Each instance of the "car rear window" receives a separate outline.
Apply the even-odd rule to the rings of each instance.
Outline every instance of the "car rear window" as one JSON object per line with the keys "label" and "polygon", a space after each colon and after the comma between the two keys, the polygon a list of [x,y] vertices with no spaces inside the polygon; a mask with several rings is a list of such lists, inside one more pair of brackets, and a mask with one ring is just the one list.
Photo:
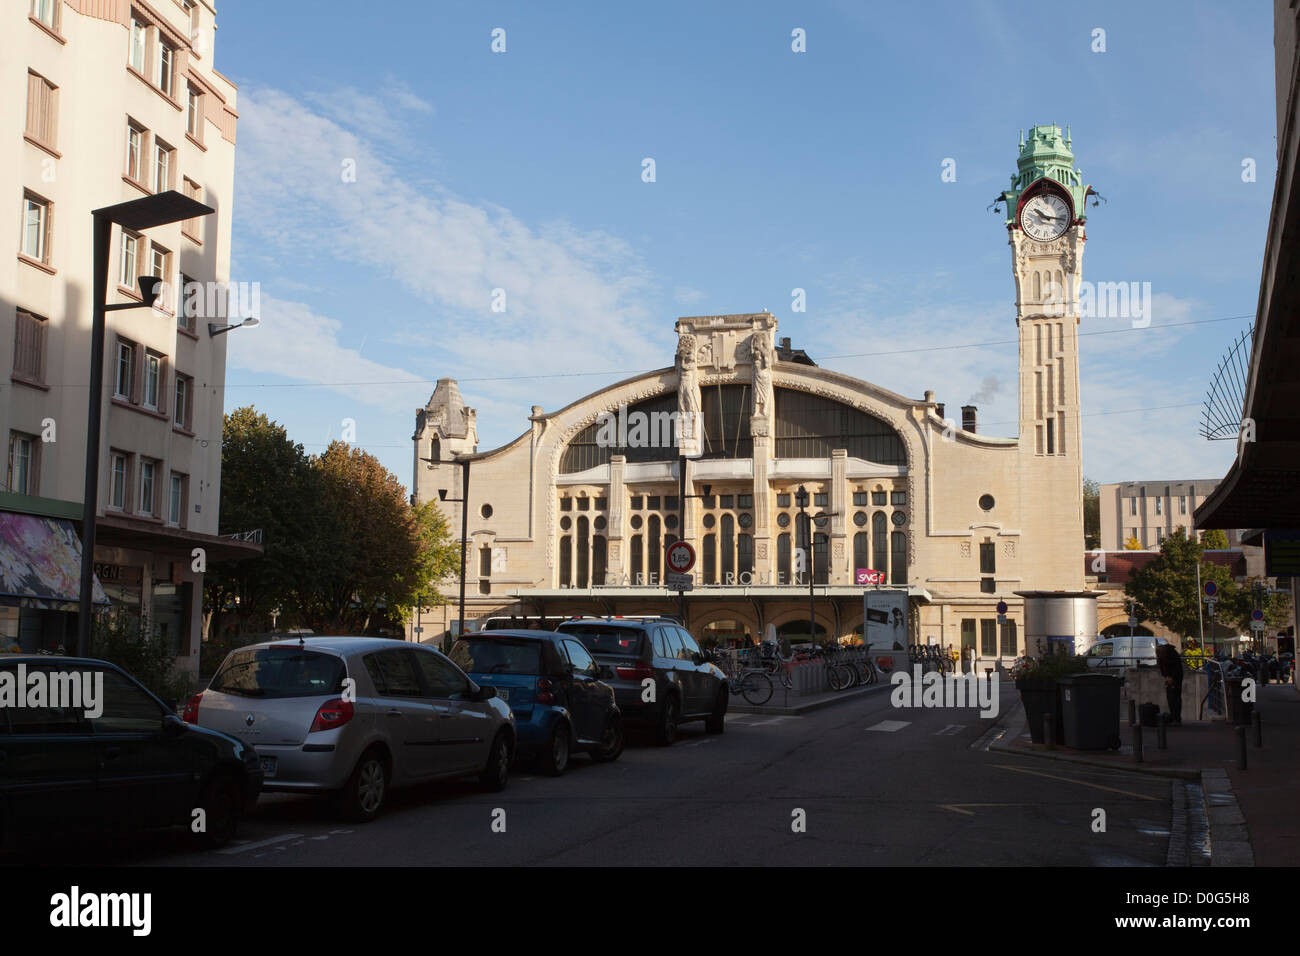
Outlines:
{"label": "car rear window", "polygon": [[271,698],[306,697],[340,693],[346,670],[342,659],[331,654],[291,646],[241,650],[232,653],[208,687],[214,691],[248,697]]}
{"label": "car rear window", "polygon": [[645,642],[645,633],[639,629],[599,624],[581,624],[563,627],[561,632],[577,637],[592,654],[611,654],[640,655]]}
{"label": "car rear window", "polygon": [[450,652],[450,659],[466,673],[528,675],[542,674],[540,642],[523,639],[488,638],[473,638],[458,640]]}

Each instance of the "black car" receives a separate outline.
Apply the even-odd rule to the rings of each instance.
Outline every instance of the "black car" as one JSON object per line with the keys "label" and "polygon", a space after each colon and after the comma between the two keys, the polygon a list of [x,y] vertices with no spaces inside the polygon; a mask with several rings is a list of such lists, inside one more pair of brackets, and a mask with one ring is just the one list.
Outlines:
{"label": "black car", "polygon": [[596,762],[614,762],[625,746],[622,718],[611,687],[600,679],[599,666],[577,638],[540,630],[500,630],[466,635],[451,648],[450,659],[481,686],[495,688],[496,696],[508,702],[515,719],[518,755],[524,760],[535,761],[546,775],[556,776],[566,771],[572,750],[586,751]]}
{"label": "black car", "polygon": [[723,733],[729,695],[725,674],[708,660],[692,636],[674,620],[667,618],[580,618],[560,623],[556,633],[578,638],[601,667],[601,677],[613,687],[617,703],[628,725],[652,729],[659,744],[669,746],[675,741],[680,722],[703,719],[708,733]]}
{"label": "black car", "polygon": [[[119,667],[101,660],[16,654],[0,659],[0,844],[29,833],[131,831],[176,825],[195,831],[195,820],[203,819],[205,827],[193,835],[201,846],[218,847],[233,838],[243,811],[256,800],[264,780],[255,749],[225,734],[184,723],[166,704]],[[47,688],[44,698],[35,695],[35,687]]]}

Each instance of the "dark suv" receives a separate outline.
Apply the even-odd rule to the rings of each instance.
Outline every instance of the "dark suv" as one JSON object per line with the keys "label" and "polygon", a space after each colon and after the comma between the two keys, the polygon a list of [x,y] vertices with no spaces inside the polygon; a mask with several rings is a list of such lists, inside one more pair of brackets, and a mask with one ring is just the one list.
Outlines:
{"label": "dark suv", "polygon": [[707,659],[692,636],[675,621],[665,618],[580,618],[560,623],[556,632],[577,637],[600,665],[602,679],[614,689],[616,700],[626,724],[652,729],[659,744],[666,746],[675,742],[679,722],[704,719],[708,733],[723,733],[728,697],[725,675]]}

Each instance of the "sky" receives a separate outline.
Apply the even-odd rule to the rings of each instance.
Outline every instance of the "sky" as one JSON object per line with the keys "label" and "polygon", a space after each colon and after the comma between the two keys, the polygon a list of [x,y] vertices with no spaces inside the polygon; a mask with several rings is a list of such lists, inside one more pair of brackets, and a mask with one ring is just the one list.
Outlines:
{"label": "sky", "polygon": [[928,388],[953,416],[961,404],[978,404],[981,433],[1014,437],[1017,427],[1015,294],[1004,217],[988,208],[1015,172],[1020,132],[1035,124],[1069,124],[1077,166],[1106,202],[1089,209],[1083,279],[1150,288],[1148,317],[1085,317],[1079,329],[1085,476],[1102,481],[1221,477],[1233,459],[1233,444],[1200,438],[1201,403],[1222,355],[1254,320],[1276,162],[1271,5],[1259,3],[765,2],[515,3],[390,0],[371,16],[351,1],[219,4],[216,67],[240,87],[231,280],[260,283],[262,324],[230,335],[225,410],[254,404],[315,454],[346,432],[409,486],[415,413],[441,377],[454,377],[477,414],[481,452],[525,432],[531,405],[553,410],[632,373],[672,365],[677,316],[772,311],[785,335],[822,365],[919,400]]}

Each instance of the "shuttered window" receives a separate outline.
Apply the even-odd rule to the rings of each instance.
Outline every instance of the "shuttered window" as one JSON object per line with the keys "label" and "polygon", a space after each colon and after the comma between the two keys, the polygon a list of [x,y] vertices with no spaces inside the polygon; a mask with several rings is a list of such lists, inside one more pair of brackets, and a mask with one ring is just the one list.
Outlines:
{"label": "shuttered window", "polygon": [[15,328],[15,347],[13,373],[18,376],[34,382],[44,383],[44,362],[47,321],[23,310],[17,310]]}
{"label": "shuttered window", "polygon": [[57,136],[56,87],[43,77],[34,72],[29,72],[28,79],[26,130],[27,135],[52,148],[56,146]]}

